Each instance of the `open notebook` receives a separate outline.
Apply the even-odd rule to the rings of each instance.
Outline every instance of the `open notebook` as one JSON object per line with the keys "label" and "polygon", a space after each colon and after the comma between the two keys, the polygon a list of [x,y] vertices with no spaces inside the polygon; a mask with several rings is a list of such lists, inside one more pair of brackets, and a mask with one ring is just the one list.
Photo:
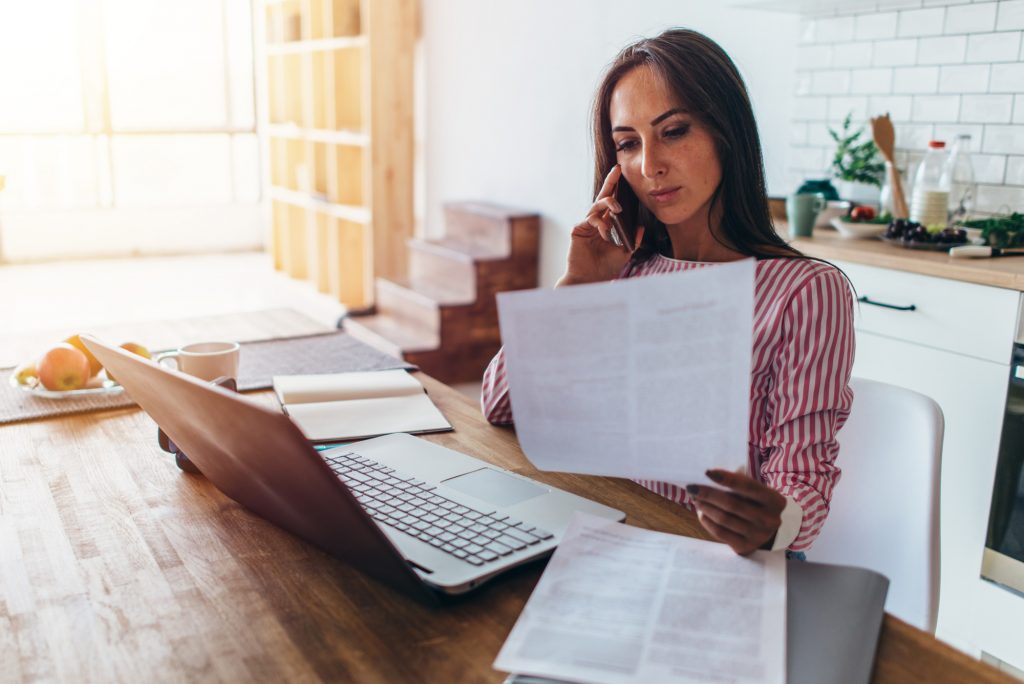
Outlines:
{"label": "open notebook", "polygon": [[428,396],[420,383],[406,370],[394,370],[308,375],[274,376],[273,387],[283,408],[310,441],[323,442],[365,438],[397,432],[421,433],[451,430],[451,426]]}

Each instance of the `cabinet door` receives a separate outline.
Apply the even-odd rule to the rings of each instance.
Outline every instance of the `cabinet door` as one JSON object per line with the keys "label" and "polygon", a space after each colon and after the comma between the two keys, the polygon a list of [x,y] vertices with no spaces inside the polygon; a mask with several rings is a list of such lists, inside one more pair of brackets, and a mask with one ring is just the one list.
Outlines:
{"label": "cabinet door", "polygon": [[963,650],[975,652],[978,647],[970,633],[972,601],[979,577],[1009,366],[987,361],[922,346],[858,330],[854,375],[906,387],[931,397],[941,406],[945,420],[941,481],[940,526],[940,599],[937,636]]}

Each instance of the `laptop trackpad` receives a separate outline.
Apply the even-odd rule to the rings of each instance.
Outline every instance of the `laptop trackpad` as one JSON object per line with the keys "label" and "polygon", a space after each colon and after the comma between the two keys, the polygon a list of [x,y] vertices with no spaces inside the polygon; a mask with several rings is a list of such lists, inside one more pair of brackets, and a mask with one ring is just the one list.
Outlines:
{"label": "laptop trackpad", "polygon": [[442,483],[455,490],[501,507],[507,507],[547,493],[547,489],[532,483],[489,468],[484,468],[445,480]]}

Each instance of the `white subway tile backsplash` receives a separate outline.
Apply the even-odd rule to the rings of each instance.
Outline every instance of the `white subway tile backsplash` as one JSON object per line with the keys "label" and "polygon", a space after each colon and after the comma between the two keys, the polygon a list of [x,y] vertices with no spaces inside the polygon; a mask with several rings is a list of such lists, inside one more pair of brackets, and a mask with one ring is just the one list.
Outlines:
{"label": "white subway tile backsplash", "polygon": [[899,13],[899,18],[897,35],[901,37],[910,37],[942,34],[946,8],[930,8],[926,9],[906,10]]}
{"label": "white subway tile backsplash", "polygon": [[796,77],[794,91],[794,95],[807,95],[811,93],[811,83],[812,81],[811,74],[807,72],[799,72]]}
{"label": "white subway tile backsplash", "polygon": [[794,178],[822,175],[835,148],[827,128],[838,129],[847,112],[866,127],[868,117],[889,113],[896,127],[897,163],[910,177],[932,138],[952,143],[960,133],[971,135],[971,157],[979,189],[978,208],[984,211],[1024,209],[1024,0],[878,0],[830,9],[815,16],[807,11],[801,21],[793,128],[789,133],[791,155],[786,169]]}
{"label": "white subway tile backsplash", "polygon": [[863,67],[870,66],[872,61],[872,51],[873,47],[870,43],[856,42],[851,43],[846,43],[833,46],[832,55],[832,66],[836,68],[849,67]]}
{"label": "white subway tile backsplash", "polygon": [[853,40],[854,36],[854,28],[855,22],[852,16],[839,17],[819,19],[816,23],[815,32],[815,38],[816,42],[843,42]]}
{"label": "white subway tile backsplash", "polygon": [[873,116],[889,113],[891,119],[895,122],[904,122],[910,120],[912,111],[912,97],[908,96],[874,96],[869,99],[868,107],[869,113]]}
{"label": "white subway tile backsplash", "polygon": [[898,39],[894,40],[885,40],[876,42],[874,46],[874,55],[873,62],[875,66],[888,66],[911,65],[915,64],[917,60],[917,50],[918,42],[913,39]]}
{"label": "white subway tile backsplash", "polygon": [[934,127],[933,135],[934,139],[945,141],[951,144],[959,135],[967,135],[971,137],[970,151],[973,153],[980,150],[984,127],[976,124],[939,124]]}
{"label": "white subway tile backsplash", "polygon": [[996,30],[1003,30],[1024,29],[1024,0],[1005,0],[999,3],[998,14],[996,24]]}
{"label": "white subway tile backsplash", "polygon": [[921,0],[877,0],[877,6],[879,10],[900,9],[908,9],[919,8],[923,4]]}
{"label": "white subway tile backsplash", "polygon": [[791,123],[789,131],[789,140],[792,145],[803,145],[807,143],[808,124],[804,123]]}
{"label": "white subway tile backsplash", "polygon": [[867,97],[829,97],[828,114],[829,121],[840,121],[844,119],[850,113],[853,123],[866,121],[868,117],[867,108]]}
{"label": "white subway tile backsplash", "polygon": [[836,71],[828,70],[826,71],[817,71],[812,73],[811,92],[816,95],[844,94],[849,92],[851,76],[849,71],[841,70]]}
{"label": "white subway tile backsplash", "polygon": [[1001,154],[1024,154],[1024,125],[990,125],[985,127],[983,143],[981,148],[983,152]]}
{"label": "white subway tile backsplash", "polygon": [[808,124],[808,133],[807,144],[810,146],[826,147],[830,149],[835,148],[835,143],[830,136],[828,131],[830,127],[837,130],[841,127],[841,123],[837,120],[827,123],[824,121]]}
{"label": "white subway tile backsplash", "polygon": [[1000,184],[1004,182],[1004,177],[1007,161],[1007,157],[1003,155],[991,155],[971,153],[971,160],[975,178],[975,182],[980,183]]}
{"label": "white subway tile backsplash", "polygon": [[982,93],[987,92],[988,86],[990,66],[985,64],[977,65],[951,65],[941,67],[939,76],[938,91],[942,93]]}
{"label": "white subway tile backsplash", "polygon": [[1012,118],[1013,104],[1013,96],[1007,94],[1003,95],[986,94],[986,95],[966,94],[962,97],[959,121],[969,123],[1010,123]]}
{"label": "white subway tile backsplash", "polygon": [[799,43],[810,43],[814,41],[816,25],[815,20],[804,18],[802,18],[800,22],[799,34],[800,34]]}
{"label": "white subway tile backsplash", "polygon": [[893,92],[898,93],[907,93],[911,94],[922,93],[934,93],[938,92],[939,72],[939,67],[910,67],[906,68],[897,68],[893,70]]}
{"label": "white subway tile backsplash", "polygon": [[1005,179],[1005,183],[1009,185],[1015,185],[1024,186],[1024,156],[1008,157]]}
{"label": "white subway tile backsplash", "polygon": [[979,184],[976,208],[986,212],[1005,213],[1016,211],[1024,211],[1024,187]]}
{"label": "white subway tile backsplash", "polygon": [[827,112],[827,98],[823,97],[797,97],[795,100],[795,119],[799,121],[818,120],[825,120]]}
{"label": "white subway tile backsplash", "polygon": [[820,171],[824,169],[826,165],[825,156],[825,150],[820,147],[795,147],[790,149],[789,168],[795,170]]}
{"label": "white subway tile backsplash", "polygon": [[895,143],[897,147],[913,152],[918,150],[922,154],[933,135],[933,126],[925,124],[916,125],[910,124],[898,124],[894,126],[895,130]]}
{"label": "white subway tile backsplash", "polygon": [[949,7],[946,14],[944,32],[950,34],[984,32],[993,31],[995,27],[997,6],[996,2],[977,3],[965,4]]}
{"label": "white subway tile backsplash", "polygon": [[977,34],[969,36],[966,57],[966,61],[970,63],[987,62],[1007,62],[1016,60],[1020,49],[1021,32],[1004,32],[996,33]]}
{"label": "white subway tile backsplash", "polygon": [[1024,63],[1014,63],[1010,64],[996,64],[992,65],[990,78],[989,92],[998,93],[1002,92],[1019,93],[1024,89]]}
{"label": "white subway tile backsplash", "polygon": [[851,80],[850,93],[855,94],[886,94],[891,92],[893,75],[892,70],[887,68],[853,70],[851,74]]}
{"label": "white subway tile backsplash", "polygon": [[831,67],[832,55],[832,47],[829,45],[810,45],[799,47],[797,53],[797,63],[799,68],[808,69],[822,69]]}
{"label": "white subway tile backsplash", "polygon": [[923,65],[936,64],[955,64],[964,62],[966,54],[967,40],[966,36],[947,36],[934,38],[923,38],[918,41],[917,64]]}
{"label": "white subway tile backsplash", "polygon": [[930,122],[934,123],[945,122],[957,122],[959,113],[960,97],[956,95],[919,95],[914,97],[912,112],[912,120],[916,122]]}
{"label": "white subway tile backsplash", "polygon": [[854,37],[858,40],[882,39],[895,37],[899,15],[895,12],[886,12],[888,13],[862,14],[855,17],[855,24]]}

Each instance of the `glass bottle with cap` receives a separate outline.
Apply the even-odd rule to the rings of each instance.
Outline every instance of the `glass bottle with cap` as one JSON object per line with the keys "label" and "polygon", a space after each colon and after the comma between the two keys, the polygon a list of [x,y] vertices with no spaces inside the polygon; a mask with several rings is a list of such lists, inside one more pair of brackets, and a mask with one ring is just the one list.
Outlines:
{"label": "glass bottle with cap", "polygon": [[931,140],[928,145],[928,151],[917,169],[913,186],[910,211],[910,219],[924,226],[947,225],[948,216],[947,212],[950,192],[950,180],[949,155],[945,148],[945,141]]}
{"label": "glass bottle with cap", "polygon": [[971,138],[970,134],[959,134],[953,145],[948,162],[950,179],[950,192],[948,200],[948,210],[951,224],[965,220],[972,212],[974,208],[976,188],[972,162],[970,154]]}

